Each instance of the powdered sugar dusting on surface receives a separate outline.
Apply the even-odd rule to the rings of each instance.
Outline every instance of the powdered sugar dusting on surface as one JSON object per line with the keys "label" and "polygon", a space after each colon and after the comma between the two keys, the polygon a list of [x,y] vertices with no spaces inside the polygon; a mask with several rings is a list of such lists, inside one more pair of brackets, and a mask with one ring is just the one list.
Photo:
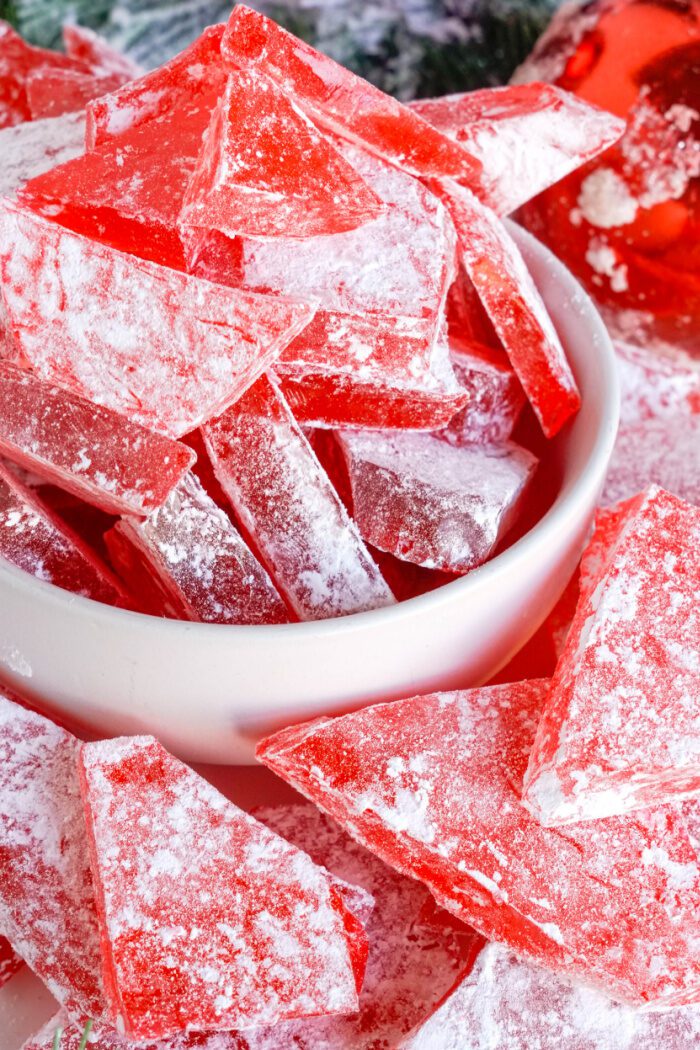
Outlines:
{"label": "powdered sugar dusting on surface", "polygon": [[[111,967],[120,999],[112,1005],[132,1039],[160,1038],[187,1028],[194,1030],[245,1028],[309,1014],[353,1012],[357,1004],[355,982],[341,911],[334,902],[327,875],[306,856],[228,802],[205,781],[164,751],[152,738],[125,738],[83,746],[84,795],[91,819],[93,856],[104,906]],[[142,996],[143,986],[161,989],[160,996]]]}
{"label": "powdered sugar dusting on surface", "polygon": [[25,122],[17,126],[0,130],[0,153],[3,159],[0,175],[0,196],[10,196],[28,180],[57,165],[79,156],[84,151],[85,127],[84,113],[75,113],[58,117]]}
{"label": "powdered sugar dusting on surface", "polygon": [[[700,980],[697,952],[700,879],[697,856],[675,811],[647,812],[551,830],[539,825],[520,804],[520,786],[548,683],[539,681],[420,697],[284,730],[260,745],[258,757],[340,823],[351,835],[401,872],[425,881],[438,903],[491,939],[504,941],[516,951],[549,968],[584,979],[631,1003],[677,1005],[697,998]],[[427,798],[416,834],[404,799],[419,792]],[[410,768],[414,756],[421,756],[420,772]],[[422,830],[427,823],[435,831],[429,841]],[[677,870],[683,871],[683,892],[679,892]],[[691,885],[687,865],[695,865]]]}
{"label": "powdered sugar dusting on surface", "polygon": [[677,496],[693,504],[700,505],[700,414],[690,415],[680,411],[675,417],[648,420],[622,425],[618,433],[600,503],[607,506],[632,496],[651,483],[658,485]]}
{"label": "powdered sugar dusting on surface", "polygon": [[99,1018],[104,1013],[99,936],[95,912],[94,891],[85,846],[85,832],[78,786],[77,760],[79,744],[69,733],[0,695],[0,927],[26,962],[47,985],[52,994],[75,1015]]}

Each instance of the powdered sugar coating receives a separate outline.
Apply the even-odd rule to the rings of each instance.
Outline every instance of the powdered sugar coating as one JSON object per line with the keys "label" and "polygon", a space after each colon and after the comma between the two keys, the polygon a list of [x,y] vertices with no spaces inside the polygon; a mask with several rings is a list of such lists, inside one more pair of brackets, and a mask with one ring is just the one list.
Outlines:
{"label": "powdered sugar coating", "polygon": [[653,344],[642,346],[617,341],[615,345],[616,356],[621,385],[621,422],[623,426],[649,420],[662,418],[671,420],[679,414],[700,413],[700,362],[691,358],[681,350]]}
{"label": "powdered sugar coating", "polygon": [[106,955],[106,985],[116,1029],[137,1040],[165,1038],[189,1030],[244,1028],[311,1014],[353,1012],[357,1007],[356,979],[344,905],[322,868],[229,802],[191,770],[168,754],[153,738],[136,737],[83,745],[81,752],[81,789],[88,819],[93,870],[99,890],[99,908]]}
{"label": "powdered sugar coating", "polygon": [[524,801],[540,819],[551,824],[598,818],[645,806],[660,805],[700,792],[700,718],[697,708],[700,680],[700,511],[653,486],[607,519],[609,550],[602,562],[600,577],[587,580],[539,725],[525,779]]}
{"label": "powdered sugar coating", "polygon": [[626,126],[622,120],[550,84],[532,83],[525,85],[500,87],[412,102],[410,107],[432,125],[467,148],[483,165],[479,195],[482,201],[502,215],[508,214],[603,151],[620,137]]}
{"label": "powdered sugar coating", "polygon": [[144,520],[125,518],[115,526],[127,542],[133,544],[151,567],[182,618],[200,622],[261,624],[287,622],[289,618],[286,608],[268,575],[226,515],[208,495],[196,477],[189,472],[172,491],[162,506]]}
{"label": "powdered sugar coating", "polygon": [[194,453],[187,447],[146,429],[107,409],[46,383],[8,363],[0,362],[0,451],[36,474],[111,513],[147,514],[163,503],[170,491],[195,460]]}
{"label": "powdered sugar coating", "polygon": [[3,92],[0,104],[0,128],[7,128],[32,119],[26,89],[28,77],[36,70],[58,69],[91,71],[88,65],[66,54],[29,45],[14,31],[8,23],[3,21],[0,25],[0,79],[3,85]]}
{"label": "powdered sugar coating", "polygon": [[428,568],[449,572],[465,572],[486,561],[514,521],[526,486],[537,465],[536,457],[515,445],[453,447],[431,434],[344,431],[338,437],[346,459],[352,490],[353,514],[365,541],[402,559]]}
{"label": "powdered sugar coating", "polygon": [[518,958],[502,946],[491,944],[482,950],[472,970],[435,1012],[400,1045],[402,1050],[561,1050],[686,1050],[700,1041],[700,1009],[694,1005],[672,1012],[639,1011],[608,999],[602,992],[566,980]]}
{"label": "powdered sugar coating", "polygon": [[458,382],[466,391],[469,397],[466,407],[452,418],[448,426],[439,432],[439,436],[450,443],[459,445],[472,443],[497,444],[508,440],[519,417],[526,400],[521,384],[502,352],[485,345],[460,341],[453,338],[450,343],[450,358]]}
{"label": "powdered sugar coating", "polygon": [[697,952],[700,879],[697,856],[673,808],[551,830],[541,827],[523,807],[518,794],[548,682],[536,681],[421,697],[373,707],[335,719],[322,719],[280,732],[258,746],[259,758],[339,822],[352,836],[402,873],[423,880],[441,905],[491,939],[503,941],[520,954],[551,969],[580,977],[624,1001],[672,1006],[696,1000],[700,994],[700,965]]}
{"label": "powdered sugar coating", "polygon": [[115,251],[73,233],[6,201],[0,213],[3,290],[13,330],[23,353],[41,377],[64,386],[143,425],[177,437],[202,423],[237,398],[311,318],[314,308],[297,301],[259,296],[218,286]]}
{"label": "powdered sugar coating", "polygon": [[0,169],[0,196],[10,196],[27,181],[53,167],[79,156],[84,151],[85,118],[83,113],[76,113],[50,119],[31,121],[0,131],[0,148],[3,160]]}
{"label": "powdered sugar coating", "polygon": [[276,386],[264,376],[236,405],[204,428],[204,437],[218,479],[247,535],[249,535],[281,593],[302,620],[321,619],[393,604],[393,598],[354,525]]}
{"label": "powdered sugar coating", "polygon": [[606,506],[631,497],[649,484],[656,484],[690,503],[700,505],[700,414],[690,415],[680,411],[675,416],[643,421],[635,424],[623,424],[619,430],[600,502]]}
{"label": "powdered sugar coating", "polygon": [[85,830],[79,793],[77,764],[79,744],[75,738],[48,720],[0,696],[0,926],[25,961],[73,1016],[102,1017],[104,1004],[100,972],[100,943],[95,911],[94,892],[85,846]]}

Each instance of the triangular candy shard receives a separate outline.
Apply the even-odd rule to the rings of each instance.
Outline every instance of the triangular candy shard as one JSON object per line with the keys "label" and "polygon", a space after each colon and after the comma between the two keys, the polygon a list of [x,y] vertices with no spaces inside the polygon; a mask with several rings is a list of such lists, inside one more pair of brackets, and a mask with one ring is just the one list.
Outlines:
{"label": "triangular candy shard", "polygon": [[61,29],[66,53],[71,57],[85,63],[105,75],[120,75],[123,81],[128,81],[142,74],[141,68],[128,57],[117,50],[105,39],[91,29],[67,21]]}
{"label": "triangular candy shard", "polygon": [[286,622],[290,619],[285,605],[265,570],[259,563],[227,516],[211,499],[193,474],[188,473],[172,491],[162,506],[144,520],[125,518],[115,526],[125,540],[134,546],[156,575],[182,618],[200,622],[257,624]]}
{"label": "triangular candy shard", "polygon": [[95,910],[94,891],[86,850],[85,829],[79,791],[77,761],[80,743],[62,728],[0,695],[0,912],[0,925],[18,953],[73,1016],[101,1018],[103,1011],[103,991],[100,979],[100,939]]}
{"label": "triangular candy shard", "polygon": [[500,220],[469,191],[448,180],[432,180],[431,187],[446,202],[456,227],[462,262],[479,295],[546,436],[553,437],[580,406],[580,396],[560,340],[517,246]]}
{"label": "triangular candy shard", "polygon": [[243,5],[237,5],[230,18],[222,42],[222,55],[233,67],[257,71],[273,78],[315,121],[417,176],[446,175],[478,185],[481,166],[464,148],[433,128],[409,108],[283,29],[273,21]]}
{"label": "triangular candy shard", "polygon": [[482,163],[480,199],[501,215],[506,215],[596,156],[619,139],[625,128],[625,121],[550,84],[531,83],[526,85],[509,86],[410,102],[410,108],[435,128],[461,144]]}
{"label": "triangular candy shard", "polygon": [[0,128],[10,127],[32,119],[26,88],[28,77],[36,70],[60,69],[81,71],[87,73],[91,72],[89,65],[65,54],[32,46],[26,43],[10,26],[7,22],[0,21],[0,80],[2,87],[0,94]]}
{"label": "triangular candy shard", "polygon": [[353,516],[366,542],[403,560],[439,571],[465,573],[487,560],[516,519],[525,489],[538,463],[534,456],[512,443],[499,446],[477,445],[455,447],[430,434],[343,431],[337,436],[345,455],[352,491]]}
{"label": "triangular candy shard", "polygon": [[357,840],[403,874],[425,881],[438,903],[491,939],[503,941],[519,954],[543,965],[597,985],[616,998],[635,1004],[679,1005],[700,999],[700,963],[697,952],[700,899],[700,862],[674,807],[552,829],[543,828],[524,808],[520,799],[522,779],[549,682],[542,680],[422,697],[371,707],[339,718],[319,720],[284,730],[260,744],[257,757],[340,823]]}
{"label": "triangular candy shard", "polygon": [[0,259],[7,308],[21,351],[40,377],[64,386],[147,427],[177,437],[197,427],[239,397],[313,317],[313,307],[299,301],[259,295],[223,287],[123,254],[74,233],[7,201],[0,213],[2,240]]}
{"label": "triangular candy shard", "polygon": [[543,711],[525,779],[524,802],[547,825],[595,819],[647,806],[660,806],[700,792],[700,723],[696,704],[700,689],[700,616],[697,591],[700,574],[700,510],[653,486],[603,521],[610,546],[596,579],[589,560],[582,596]]}
{"label": "triangular candy shard", "polygon": [[41,380],[31,373],[0,361],[0,452],[29,471],[111,514],[128,513],[145,516],[160,506],[194,461],[195,455],[188,447],[147,429],[108,409]]}
{"label": "triangular candy shard", "polygon": [[324,871],[302,853],[226,800],[203,779],[167,753],[153,738],[141,737],[84,745],[81,752],[81,787],[89,828],[89,848],[98,892],[107,992],[117,1029],[139,1041],[169,1037],[185,1031],[244,1028],[322,1013],[353,1013],[357,1008],[356,974],[353,965],[353,945],[346,931],[347,912],[341,896]]}
{"label": "triangular candy shard", "polygon": [[231,74],[205,134],[197,164],[186,193],[180,220],[185,224],[216,230],[228,236],[274,237],[283,236],[298,238],[341,233],[376,218],[383,204],[351,166],[274,81],[256,72],[237,71]]}

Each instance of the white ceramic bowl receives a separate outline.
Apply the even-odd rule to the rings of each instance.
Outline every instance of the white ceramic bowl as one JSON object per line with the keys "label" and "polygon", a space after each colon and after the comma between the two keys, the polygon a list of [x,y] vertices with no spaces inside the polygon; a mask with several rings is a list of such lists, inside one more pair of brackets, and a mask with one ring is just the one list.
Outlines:
{"label": "white ceramic bowl", "polygon": [[472,686],[489,679],[528,640],[556,602],[577,563],[606,471],[617,428],[619,396],[614,356],[606,331],[591,302],[563,266],[527,232],[512,228],[562,339],[582,393],[583,405],[578,415],[552,443],[547,468],[561,474],[560,490],[550,510],[524,537],[486,565],[440,589],[390,608],[325,622],[263,627],[206,625],[165,620],[114,609],[68,593],[29,576],[10,565],[0,565],[0,677],[19,692],[42,703],[69,721],[103,735],[148,732],[188,760],[229,763],[250,761],[255,740],[273,727],[371,702],[438,689]]}

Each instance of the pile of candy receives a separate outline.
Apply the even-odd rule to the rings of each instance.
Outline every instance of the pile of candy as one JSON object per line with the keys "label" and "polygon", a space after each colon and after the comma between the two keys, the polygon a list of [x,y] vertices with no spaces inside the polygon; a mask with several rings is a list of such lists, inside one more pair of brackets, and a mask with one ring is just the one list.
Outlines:
{"label": "pile of candy", "polygon": [[[3,316],[0,373],[0,556],[70,591],[129,609],[202,622],[268,624],[333,617],[384,606],[440,584],[485,562],[514,537],[542,448],[578,410],[579,395],[560,340],[502,217],[615,142],[624,122],[547,84],[482,92],[404,106],[242,5],[164,66],[140,77],[90,33],[67,30],[68,57],[28,48],[7,28],[0,56],[23,104],[0,108],[7,165],[0,204],[0,266]],[[32,100],[50,76],[52,108],[41,111]]]}

